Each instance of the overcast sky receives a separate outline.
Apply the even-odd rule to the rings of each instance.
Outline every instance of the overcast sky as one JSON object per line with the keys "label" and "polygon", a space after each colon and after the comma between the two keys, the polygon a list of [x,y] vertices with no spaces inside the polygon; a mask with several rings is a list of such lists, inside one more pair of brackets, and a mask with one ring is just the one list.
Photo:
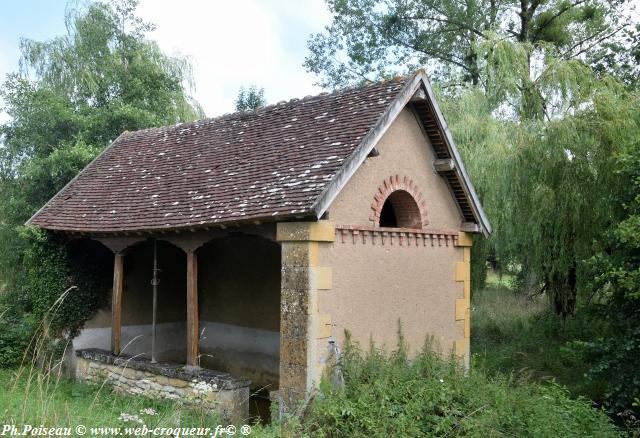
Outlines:
{"label": "overcast sky", "polygon": [[[331,19],[323,0],[141,0],[137,15],[157,25],[157,30],[150,35],[168,55],[178,52],[191,58],[196,85],[195,96],[209,117],[233,111],[233,102],[240,87],[253,84],[264,88],[269,103],[317,93],[321,90],[313,85],[316,77],[305,72],[302,64],[306,55],[306,40],[311,33],[319,32]],[[20,37],[43,40],[65,33],[64,18],[66,0],[0,0],[0,77],[4,80],[5,75],[18,67]]]}

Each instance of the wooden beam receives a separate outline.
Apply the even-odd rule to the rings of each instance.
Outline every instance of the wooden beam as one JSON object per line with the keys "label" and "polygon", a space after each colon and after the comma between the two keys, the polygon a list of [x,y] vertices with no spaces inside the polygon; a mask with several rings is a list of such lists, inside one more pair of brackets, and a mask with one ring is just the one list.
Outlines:
{"label": "wooden beam", "polygon": [[437,159],[435,160],[434,161],[434,167],[437,172],[443,172],[450,171],[455,169],[455,163],[453,159]]}
{"label": "wooden beam", "polygon": [[198,301],[197,268],[197,256],[195,250],[189,250],[187,253],[187,366],[198,366],[199,345]]}
{"label": "wooden beam", "polygon": [[463,222],[461,227],[461,231],[462,231],[470,233],[479,233],[480,229],[479,225],[473,222]]}
{"label": "wooden beam", "polygon": [[425,101],[427,97],[425,92],[421,89],[418,89],[410,99],[410,102],[414,102]]}
{"label": "wooden beam", "polygon": [[121,317],[122,303],[124,254],[121,252],[115,253],[114,264],[113,291],[112,294],[112,314],[111,337],[111,350],[116,355],[120,355],[121,343]]}

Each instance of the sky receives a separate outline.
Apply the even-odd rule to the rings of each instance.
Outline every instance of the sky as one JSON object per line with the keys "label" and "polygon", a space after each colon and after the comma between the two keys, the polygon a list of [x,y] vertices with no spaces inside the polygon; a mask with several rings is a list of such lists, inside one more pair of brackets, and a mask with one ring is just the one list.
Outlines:
{"label": "sky", "polygon": [[[241,86],[255,85],[264,88],[268,104],[321,92],[320,88],[314,85],[318,78],[307,72],[302,65],[307,52],[306,42],[309,35],[321,31],[330,21],[331,17],[323,0],[141,0],[137,12],[140,17],[157,25],[157,29],[148,35],[168,54],[179,53],[190,57],[196,86],[193,95],[202,106],[207,116],[211,117],[234,111],[234,101]],[[66,33],[64,18],[67,0],[0,0],[0,79],[18,68],[20,38],[45,40]],[[0,122],[7,117],[0,114]]]}

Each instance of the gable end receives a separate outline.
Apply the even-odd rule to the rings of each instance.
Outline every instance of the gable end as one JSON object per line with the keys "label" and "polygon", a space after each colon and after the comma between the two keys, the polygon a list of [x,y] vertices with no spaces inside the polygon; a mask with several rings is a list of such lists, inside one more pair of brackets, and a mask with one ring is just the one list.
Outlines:
{"label": "gable end", "polygon": [[464,219],[463,227],[465,231],[480,232],[486,236],[491,233],[491,226],[474,189],[443,116],[438,106],[431,86],[424,72],[420,70],[404,87],[380,118],[374,127],[363,139],[361,143],[338,171],[314,204],[314,211],[318,219],[322,216],[336,197],[374,148],[399,114],[406,107],[412,108],[418,119],[425,135],[433,146],[436,159],[435,167],[447,183]]}

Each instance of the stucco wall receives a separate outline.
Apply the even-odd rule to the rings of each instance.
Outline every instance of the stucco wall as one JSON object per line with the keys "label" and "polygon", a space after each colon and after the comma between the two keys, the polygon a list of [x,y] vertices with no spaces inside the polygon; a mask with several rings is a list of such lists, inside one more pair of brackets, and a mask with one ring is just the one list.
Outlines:
{"label": "stucco wall", "polygon": [[462,261],[462,249],[455,247],[408,246],[354,243],[348,241],[343,244],[339,240],[321,251],[321,263],[332,267],[333,281],[331,290],[318,292],[319,313],[331,315],[332,333],[341,346],[343,342],[344,329],[349,329],[353,338],[365,348],[372,339],[376,344],[394,348],[397,342],[398,322],[402,323],[402,330],[412,353],[421,348],[428,336],[432,336],[443,353],[448,353],[456,340],[464,337],[464,322],[455,320],[455,300],[463,297],[463,285],[454,281],[454,271],[456,262]]}
{"label": "stucco wall", "polygon": [[[455,320],[455,300],[463,297],[463,285],[454,278],[455,264],[463,260],[463,249],[455,246],[453,242],[430,245],[399,245],[398,240],[392,246],[388,239],[384,246],[379,238],[374,245],[370,239],[364,244],[360,239],[356,244],[349,238],[344,243],[338,238],[334,243],[324,246],[320,255],[321,265],[332,267],[332,289],[318,293],[318,312],[331,315],[333,336],[342,344],[344,330],[348,329],[356,340],[365,346],[372,340],[379,345],[395,346],[397,340],[398,320],[402,322],[403,332],[412,352],[421,347],[428,336],[433,336],[444,354],[453,348],[454,341],[464,337],[464,322]],[[426,229],[443,230],[455,232],[460,229],[462,218],[445,182],[433,169],[433,151],[412,112],[404,109],[376,147],[380,156],[368,158],[329,207],[329,219],[337,226],[345,225],[371,227],[374,196],[383,181],[393,175],[412,180],[423,195],[428,222]]]}

